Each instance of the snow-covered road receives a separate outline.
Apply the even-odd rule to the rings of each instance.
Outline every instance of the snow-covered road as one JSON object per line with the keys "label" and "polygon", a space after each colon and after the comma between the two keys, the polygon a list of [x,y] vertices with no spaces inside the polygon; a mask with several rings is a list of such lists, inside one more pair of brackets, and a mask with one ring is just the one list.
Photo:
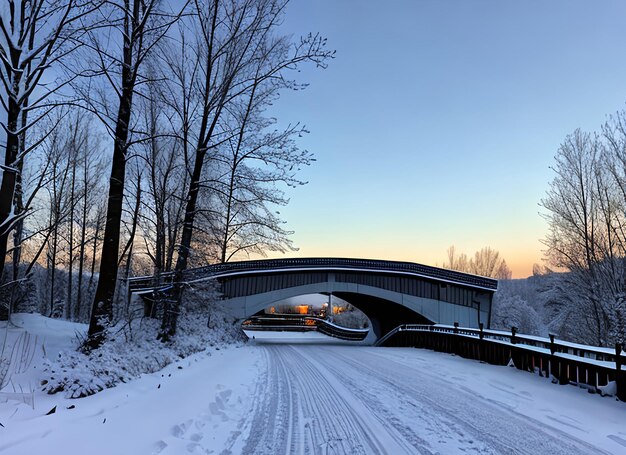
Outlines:
{"label": "snow-covered road", "polygon": [[[550,381],[512,368],[497,367],[429,351],[406,348],[381,348],[332,345],[292,345],[266,344],[197,354],[159,372],[81,400],[66,400],[57,396],[39,396],[35,412],[21,405],[16,411],[0,412],[0,452],[11,454],[55,453],[126,454],[242,453],[257,454],[309,453],[314,454],[401,453],[540,453],[559,454],[626,453],[625,406],[615,400],[591,395],[576,387],[552,385]],[[49,416],[43,415],[54,404],[58,412]]]}
{"label": "snow-covered road", "polygon": [[[265,348],[268,369],[257,385],[256,395],[258,399],[243,426],[253,430],[242,435],[238,452],[254,454],[301,453],[445,453],[469,452],[502,454],[519,453],[582,454],[597,453],[599,449],[585,440],[589,433],[582,427],[578,436],[564,432],[559,424],[554,425],[517,413],[511,402],[498,402],[464,386],[462,377],[445,378],[449,370],[443,374],[437,362],[429,363],[429,357],[449,357],[426,352],[426,358],[414,351],[334,346],[275,345]],[[518,399],[526,399],[524,391],[501,383],[490,383],[487,388],[498,387]],[[560,423],[572,428],[583,424],[562,414]],[[560,389],[545,382],[544,387]]]}

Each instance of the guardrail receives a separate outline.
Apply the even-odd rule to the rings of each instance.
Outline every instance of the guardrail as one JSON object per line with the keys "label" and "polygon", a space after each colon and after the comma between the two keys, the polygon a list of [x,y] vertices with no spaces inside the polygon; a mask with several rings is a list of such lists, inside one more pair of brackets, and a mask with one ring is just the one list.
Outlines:
{"label": "guardrail", "polygon": [[395,328],[377,342],[377,346],[409,346],[456,354],[465,358],[474,359],[497,365],[507,365],[512,361],[515,367],[547,377],[551,377],[560,384],[575,384],[603,394],[617,395],[620,400],[626,401],[626,357],[622,345],[616,344],[615,348],[589,346],[558,340],[551,334],[549,338],[519,334],[514,326],[511,332],[459,327],[457,323],[453,326],[443,325],[422,325],[406,324]]}
{"label": "guardrail", "polygon": [[358,341],[363,341],[367,336],[369,329],[354,329],[338,326],[328,321],[314,318],[318,320],[318,331],[329,336],[345,340]]}
{"label": "guardrail", "polygon": [[[216,264],[190,269],[183,273],[183,280],[188,282],[204,278],[217,277],[222,275],[258,271],[271,271],[295,269],[314,269],[319,268],[352,270],[351,269],[404,273],[492,290],[497,289],[497,280],[489,278],[415,263],[394,261],[363,259],[337,258],[292,258],[284,259],[256,260]],[[131,292],[138,292],[149,289],[154,289],[157,280],[160,286],[165,286],[172,283],[174,275],[172,272],[161,273],[158,280],[154,276],[136,277],[128,279],[128,287]]]}
{"label": "guardrail", "polygon": [[[360,341],[364,340],[369,332],[369,329],[355,329],[339,326],[321,318],[304,316],[300,318],[288,318],[284,319],[276,318],[267,318],[249,319],[242,324],[242,329],[253,331],[257,330],[262,331],[318,331],[328,336],[334,337],[339,339],[353,341]],[[251,322],[246,324],[249,320]]]}

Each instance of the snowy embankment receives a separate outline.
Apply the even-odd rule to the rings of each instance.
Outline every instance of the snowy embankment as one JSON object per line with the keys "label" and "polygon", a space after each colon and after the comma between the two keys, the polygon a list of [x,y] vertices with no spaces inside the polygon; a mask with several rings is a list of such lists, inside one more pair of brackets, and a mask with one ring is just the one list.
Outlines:
{"label": "snowy embankment", "polygon": [[184,312],[178,317],[179,333],[171,342],[163,343],[157,340],[160,324],[158,320],[149,318],[139,319],[129,322],[121,322],[108,330],[104,344],[97,350],[87,353],[78,352],[77,348],[86,337],[87,326],[33,314],[16,314],[10,323],[1,323],[0,328],[9,328],[0,339],[4,360],[0,366],[6,367],[8,358],[11,365],[0,384],[6,398],[8,389],[11,393],[29,391],[40,388],[50,394],[62,392],[67,398],[77,398],[87,396],[129,381],[142,374],[156,372],[175,361],[207,349],[241,343],[244,339],[238,326],[229,318],[217,312],[211,316],[216,327],[208,329],[206,313]]}
{"label": "snowy embankment", "polygon": [[14,314],[10,323],[4,321],[0,322],[0,365],[4,365],[6,369],[0,372],[0,404],[9,397],[24,400],[30,403],[34,394],[40,387],[40,382],[43,378],[46,365],[53,359],[58,358],[61,352],[74,350],[80,339],[86,332],[86,325],[44,317],[37,314]]}
{"label": "snowy embankment", "polygon": [[[409,348],[302,345],[248,345],[198,353],[156,372],[86,398],[69,400],[61,394],[51,395],[36,392],[34,409],[18,402],[0,403],[0,452],[15,455],[41,453],[139,454],[226,453],[270,454],[287,453],[460,453],[470,451],[485,453],[618,454],[626,452],[625,405],[610,398],[601,398],[574,387],[564,387],[517,369],[489,365],[444,354]],[[56,406],[56,413],[45,414]]]}

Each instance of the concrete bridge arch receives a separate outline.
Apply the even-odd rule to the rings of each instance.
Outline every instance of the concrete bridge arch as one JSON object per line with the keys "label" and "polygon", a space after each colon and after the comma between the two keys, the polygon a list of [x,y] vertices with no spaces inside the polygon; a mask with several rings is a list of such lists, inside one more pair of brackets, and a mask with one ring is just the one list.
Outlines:
{"label": "concrete bridge arch", "polygon": [[[429,280],[417,280],[413,277],[400,276],[378,272],[346,271],[286,272],[277,274],[254,274],[218,278],[223,295],[223,303],[228,311],[237,318],[247,318],[282,300],[309,294],[332,294],[350,303],[361,310],[370,318],[377,336],[381,336],[400,324],[409,323],[427,324],[431,323],[450,324],[457,322],[463,326],[477,327],[481,321],[487,327],[491,305],[491,293],[460,288],[448,283],[439,283]],[[464,294],[465,299],[460,296],[451,303],[447,296],[448,291]]]}
{"label": "concrete bridge arch", "polygon": [[[492,297],[497,287],[497,280],[414,263],[363,259],[333,258],[298,258],[248,261],[211,265],[187,271],[184,277],[185,281],[191,283],[212,279],[217,280],[222,295],[224,308],[236,318],[244,319],[258,313],[274,303],[289,298],[309,294],[333,294],[349,302],[369,316],[379,337],[402,323],[428,323],[451,324],[456,322],[465,327],[477,327],[482,322],[487,329],[490,324]],[[152,277],[140,277],[129,280],[129,291],[141,293],[147,297],[155,290]],[[159,281],[161,288],[170,286],[172,275],[161,275]]]}

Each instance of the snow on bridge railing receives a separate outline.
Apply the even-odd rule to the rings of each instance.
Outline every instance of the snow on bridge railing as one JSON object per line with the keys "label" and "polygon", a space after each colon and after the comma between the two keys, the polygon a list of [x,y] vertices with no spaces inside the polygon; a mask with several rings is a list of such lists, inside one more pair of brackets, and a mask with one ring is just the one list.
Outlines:
{"label": "snow on bridge railing", "polygon": [[[187,282],[225,275],[250,272],[262,272],[301,269],[357,270],[407,274],[495,291],[497,287],[497,280],[490,278],[415,263],[383,260],[340,258],[290,258],[284,259],[256,260],[216,264],[190,269],[183,273],[183,281]],[[128,280],[128,285],[131,292],[157,288],[165,283],[171,283],[174,275],[171,271],[157,276],[133,277]]]}
{"label": "snow on bridge railing", "polygon": [[321,322],[330,327],[344,331],[348,332],[359,333],[368,333],[370,329],[368,328],[351,328],[340,326],[329,321],[324,319],[313,317],[308,317],[305,319],[310,319]]}
{"label": "snow on bridge railing", "polygon": [[337,325],[327,320],[316,317],[309,316],[297,317],[299,318],[290,317],[286,318],[266,317],[256,317],[249,319],[243,323],[242,329],[252,331],[259,330],[263,331],[274,330],[318,331],[329,336],[345,340],[358,341],[364,340],[369,332],[369,328],[363,329],[350,328]]}
{"label": "snow on bridge railing", "polygon": [[346,340],[360,341],[364,340],[369,332],[369,328],[362,329],[342,327],[324,319],[313,317],[307,317],[306,319],[312,320],[316,322],[319,332],[327,335]]}
{"label": "snow on bridge railing", "polygon": [[610,362],[619,362],[622,366],[626,366],[626,353],[619,344],[617,350],[613,348],[584,345],[556,339],[555,335],[551,335],[547,338],[538,336],[520,334],[515,327],[510,331],[506,331],[445,325],[441,324],[404,324],[394,329],[378,341],[377,345],[382,345],[386,339],[401,331],[424,331],[453,334],[509,343],[521,346],[538,347],[555,354],[567,354],[580,357],[582,362],[586,359],[590,360]]}
{"label": "snow on bridge railing", "polygon": [[497,364],[509,364],[511,360],[517,368],[553,377],[561,384],[570,383],[589,386],[601,393],[616,394],[622,400],[626,400],[626,356],[622,345],[618,344],[613,348],[590,346],[559,340],[552,333],[548,338],[517,333],[515,326],[510,332],[477,328],[470,328],[437,324],[427,325],[406,324],[397,327],[377,342],[378,346],[411,346],[428,348],[440,351],[453,353],[466,357]]}

